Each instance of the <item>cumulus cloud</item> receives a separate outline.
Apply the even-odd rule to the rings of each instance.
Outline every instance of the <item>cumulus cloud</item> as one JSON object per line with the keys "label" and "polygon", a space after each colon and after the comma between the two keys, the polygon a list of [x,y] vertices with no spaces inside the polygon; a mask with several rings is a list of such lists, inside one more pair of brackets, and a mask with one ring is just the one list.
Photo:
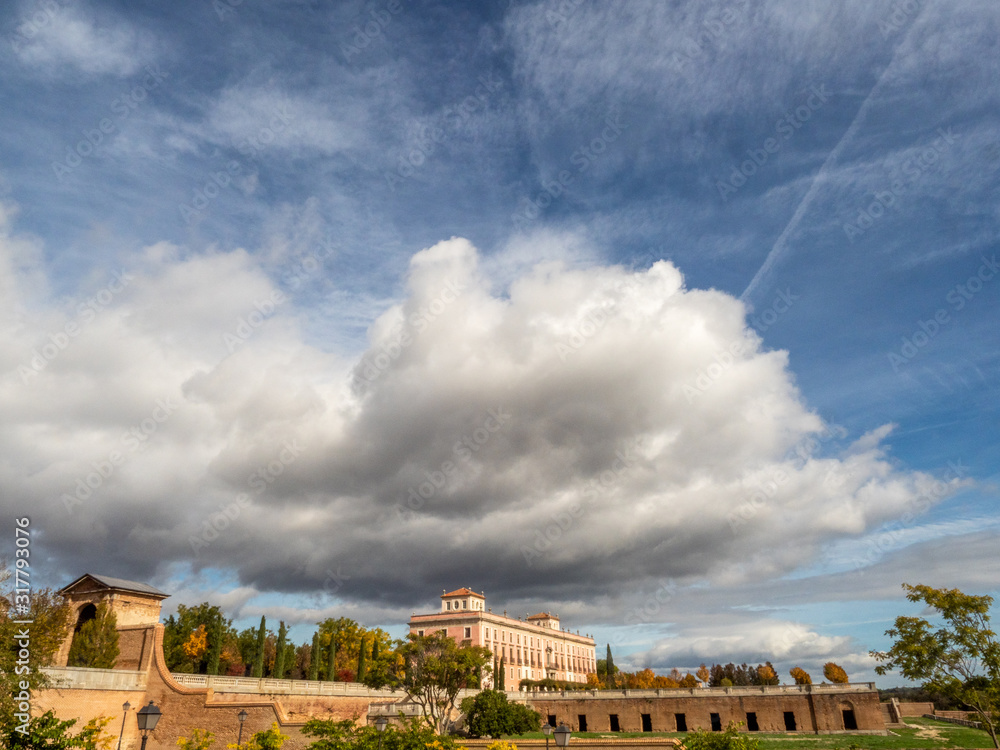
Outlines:
{"label": "cumulus cloud", "polygon": [[[0,384],[0,494],[7,509],[33,508],[40,547],[67,579],[91,569],[147,579],[175,564],[226,572],[247,591],[325,594],[395,609],[426,601],[440,586],[471,585],[497,598],[572,603],[604,597],[667,578],[730,584],[772,579],[808,563],[826,540],[859,534],[912,509],[931,478],[894,467],[885,457],[880,433],[864,437],[839,456],[823,450],[824,421],[803,403],[782,351],[768,351],[746,323],[744,306],[726,293],[687,288],[680,270],[663,260],[640,272],[617,267],[568,268],[556,260],[538,264],[495,291],[470,242],[454,237],[412,256],[405,297],[372,322],[368,349],[349,362],[304,341],[294,306],[246,251],[189,253],[165,244],[150,247],[125,269],[127,285],[95,277],[75,300],[50,300],[46,308],[4,318],[5,374]],[[15,240],[3,240],[0,287],[16,289]]]}

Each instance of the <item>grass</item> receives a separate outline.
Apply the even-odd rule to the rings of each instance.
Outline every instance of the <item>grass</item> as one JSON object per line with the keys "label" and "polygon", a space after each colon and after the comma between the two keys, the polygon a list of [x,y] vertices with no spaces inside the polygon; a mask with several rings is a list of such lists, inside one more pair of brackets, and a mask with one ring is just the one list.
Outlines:
{"label": "grass", "polygon": [[[754,737],[760,740],[759,750],[933,750],[945,748],[992,748],[992,742],[988,734],[984,731],[924,718],[906,718],[906,728],[891,728],[889,736],[844,734],[840,735],[774,734],[754,733]],[[573,738],[634,738],[675,737],[683,740],[685,733],[644,733],[574,732]],[[518,739],[544,739],[542,732],[534,732],[510,739],[516,743]]]}

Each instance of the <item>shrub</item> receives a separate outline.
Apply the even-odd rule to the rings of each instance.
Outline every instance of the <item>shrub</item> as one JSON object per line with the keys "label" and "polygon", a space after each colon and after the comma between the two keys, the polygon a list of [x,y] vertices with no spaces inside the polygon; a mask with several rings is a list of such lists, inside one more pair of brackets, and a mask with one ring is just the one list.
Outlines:
{"label": "shrub", "polygon": [[740,724],[731,721],[724,732],[711,732],[700,729],[689,733],[684,740],[685,750],[759,750],[759,739],[739,731]]}

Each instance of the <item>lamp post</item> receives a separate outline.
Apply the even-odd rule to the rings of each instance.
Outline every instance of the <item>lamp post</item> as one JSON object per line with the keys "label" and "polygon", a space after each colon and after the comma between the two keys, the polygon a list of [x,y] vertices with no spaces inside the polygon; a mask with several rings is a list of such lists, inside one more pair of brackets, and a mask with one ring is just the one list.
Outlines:
{"label": "lamp post", "polygon": [[375,727],[378,733],[378,748],[381,750],[382,736],[388,724],[388,719],[384,716],[378,716],[375,721]]}
{"label": "lamp post", "polygon": [[571,730],[566,725],[561,723],[559,726],[554,729],[555,740],[556,746],[561,748],[568,747],[571,736]]}
{"label": "lamp post", "polygon": [[546,750],[548,750],[549,746],[549,739],[553,732],[553,728],[550,723],[547,722],[541,729],[545,736],[546,744]]}
{"label": "lamp post", "polygon": [[131,707],[131,705],[127,700],[123,705],[123,719],[120,734],[118,746],[118,750],[121,750],[121,746],[124,728],[127,714]]}
{"label": "lamp post", "polygon": [[241,710],[237,715],[239,723],[239,730],[238,741],[237,745],[241,744],[242,737],[243,725],[248,716],[247,712],[245,710]]}
{"label": "lamp post", "polygon": [[141,750],[145,750],[149,735],[153,732],[162,714],[160,710],[155,705],[151,699],[149,704],[140,709],[137,714],[138,727],[142,735]]}

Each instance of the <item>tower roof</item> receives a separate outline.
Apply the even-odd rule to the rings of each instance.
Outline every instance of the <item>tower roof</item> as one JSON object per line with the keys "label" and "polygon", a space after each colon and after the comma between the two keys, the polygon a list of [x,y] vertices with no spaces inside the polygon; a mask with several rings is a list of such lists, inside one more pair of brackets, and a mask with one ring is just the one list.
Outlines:
{"label": "tower roof", "polygon": [[112,589],[142,594],[161,599],[171,596],[147,584],[108,576],[89,574],[84,574],[60,590],[60,594],[69,594],[89,581],[97,584],[97,588]]}
{"label": "tower roof", "polygon": [[467,588],[460,588],[460,589],[450,592],[442,594],[440,598],[444,598],[456,596],[473,596],[481,598],[485,597],[481,594],[473,591]]}

